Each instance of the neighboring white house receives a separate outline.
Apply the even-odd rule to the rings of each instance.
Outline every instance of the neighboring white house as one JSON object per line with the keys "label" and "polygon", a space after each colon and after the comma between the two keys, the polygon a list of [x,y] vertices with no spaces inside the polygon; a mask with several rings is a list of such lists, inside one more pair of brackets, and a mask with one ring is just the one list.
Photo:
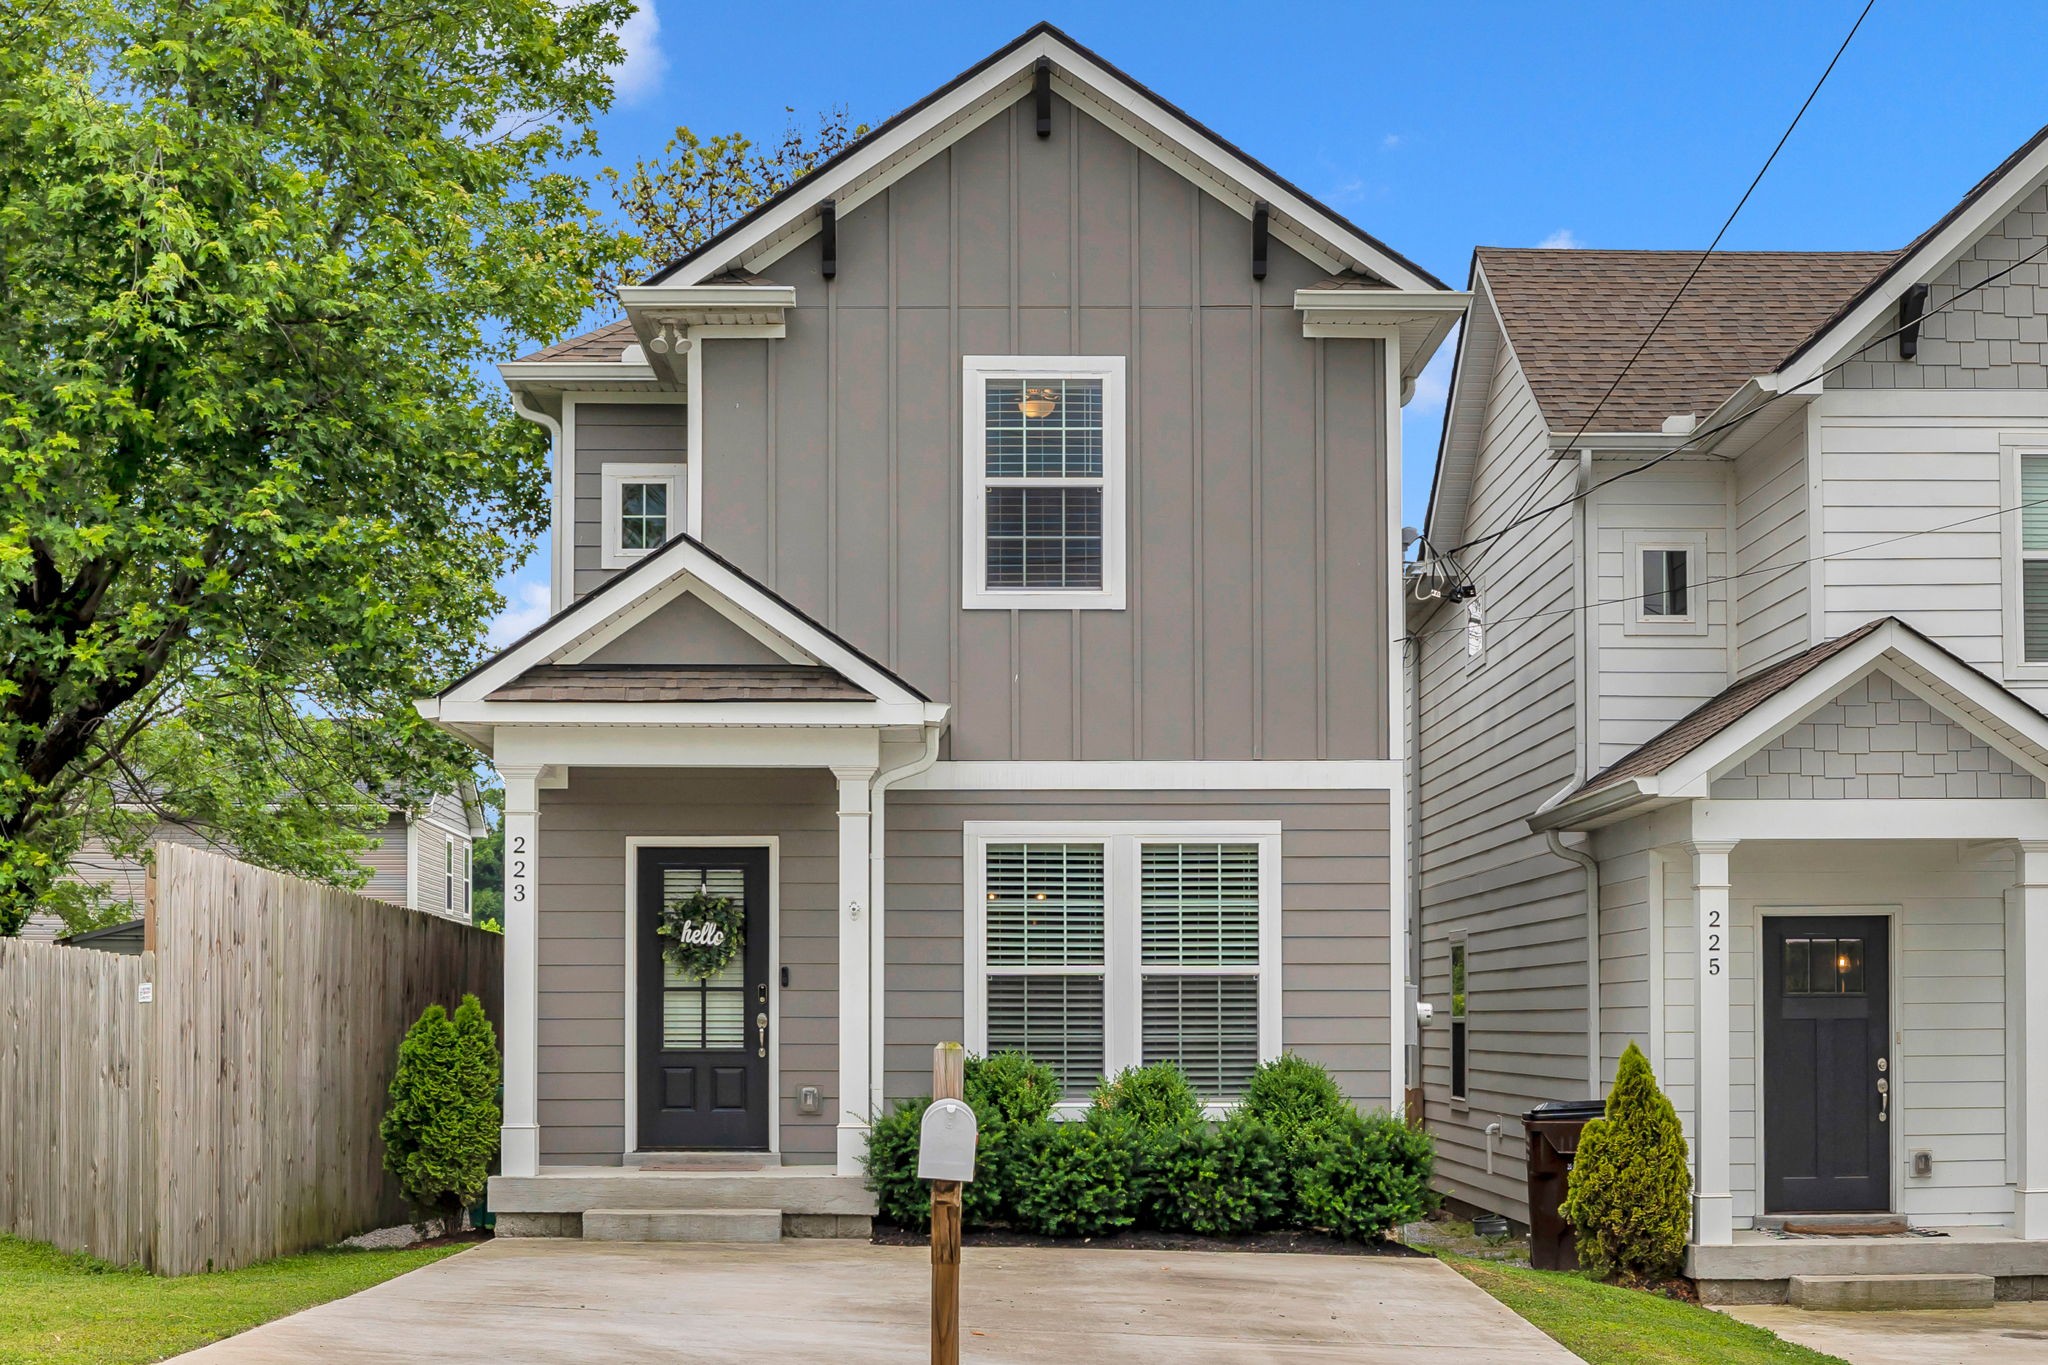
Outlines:
{"label": "neighboring white house", "polygon": [[[393,808],[375,832],[378,843],[362,851],[358,859],[371,873],[360,894],[468,923],[471,913],[473,849],[476,842],[487,834],[482,807],[473,788],[466,781],[459,792],[435,794],[420,810]],[[102,840],[90,839],[71,862],[71,877],[106,888],[115,899],[132,903],[139,913],[144,899],[147,871],[142,861],[111,852]],[[63,934],[63,922],[50,913],[32,915],[21,932],[24,939],[50,940]],[[152,841],[212,846],[204,836],[185,825],[167,821],[157,828]]]}
{"label": "neighboring white house", "polygon": [[[1409,619],[1418,791],[1420,998],[1436,1006],[1420,1066],[1446,1185],[1466,1202],[1525,1218],[1522,1113],[1538,1101],[1599,1094],[1629,1041],[1644,1047],[1684,1120],[1696,1165],[1692,1269],[1710,1296],[1773,1297],[1794,1273],[1954,1270],[1998,1277],[2001,1294],[2031,1298],[2048,1274],[2048,559],[2048,129],[1901,252],[1731,253],[1712,258],[1618,386],[1613,382],[1699,258],[1690,252],[1480,250]],[[1772,1234],[1784,1214],[1846,1214],[1869,1238],[1794,1240]]]}

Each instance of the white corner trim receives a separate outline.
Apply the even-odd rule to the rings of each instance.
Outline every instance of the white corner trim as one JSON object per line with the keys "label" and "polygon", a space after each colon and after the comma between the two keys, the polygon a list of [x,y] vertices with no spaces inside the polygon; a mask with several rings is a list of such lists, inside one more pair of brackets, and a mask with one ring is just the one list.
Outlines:
{"label": "white corner trim", "polygon": [[681,523],[687,525],[686,466],[681,462],[605,462],[600,465],[600,568],[624,569],[658,550],[659,546],[628,551],[622,544],[623,490],[627,484],[662,486],[665,490],[664,541],[675,533]]}
{"label": "white corner trim", "polygon": [[1397,791],[1402,765],[1391,760],[1061,761],[970,760],[941,762],[897,785],[901,791],[1016,791],[1163,790],[1262,791],[1267,790]]}
{"label": "white corner trim", "polygon": [[[1283,911],[1282,828],[1276,821],[964,821],[962,825],[964,962],[963,1043],[971,1053],[987,1053],[986,850],[991,843],[1031,841],[1103,844],[1105,853],[1104,1066],[1107,1074],[1142,1063],[1141,995],[1143,975],[1139,918],[1142,871],[1140,849],[1143,844],[1191,840],[1257,844],[1259,851],[1258,1051],[1261,1062],[1278,1057],[1282,1044],[1282,915]],[[1250,972],[1236,967],[1225,974],[1246,976]],[[1202,968],[1191,970],[1213,974],[1222,969]]]}
{"label": "white corner trim", "polygon": [[770,1035],[776,1041],[769,1053],[769,1154],[779,1154],[782,1123],[780,1073],[782,1038],[780,1010],[780,837],[775,835],[678,835],[625,837],[624,954],[624,1154],[638,1152],[638,1086],[637,1025],[638,1004],[636,908],[639,853],[645,848],[767,848],[769,852],[768,886],[769,963],[768,974]]}
{"label": "white corner trim", "polygon": [[[1127,443],[1126,358],[1120,355],[970,355],[962,357],[962,608],[968,610],[1123,610],[1126,604],[1126,567],[1130,531],[1127,520],[1125,484]],[[987,588],[987,491],[994,486],[1043,488],[1099,487],[1102,495],[1102,586],[1098,589],[1011,590]],[[986,470],[986,383],[1000,379],[1031,380],[1097,379],[1102,385],[1102,475],[1098,478],[991,479]]]}

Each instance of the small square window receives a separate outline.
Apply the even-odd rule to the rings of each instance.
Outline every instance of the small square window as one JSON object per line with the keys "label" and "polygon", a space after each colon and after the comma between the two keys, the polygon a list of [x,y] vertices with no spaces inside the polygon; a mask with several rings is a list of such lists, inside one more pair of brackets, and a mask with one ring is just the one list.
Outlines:
{"label": "small square window", "polygon": [[682,509],[683,466],[671,465],[641,465],[607,464],[601,466],[602,568],[624,568],[662,547],[683,526]]}
{"label": "small square window", "polygon": [[1645,617],[1684,619],[1691,616],[1689,586],[1689,552],[1683,549],[1669,548],[1651,548],[1642,551],[1642,612]]}
{"label": "small square window", "polygon": [[1650,533],[1628,533],[1623,539],[1624,592],[1623,623],[1626,633],[1642,635],[1698,635],[1706,632],[1708,599],[1705,577],[1708,560],[1708,541],[1705,533]]}

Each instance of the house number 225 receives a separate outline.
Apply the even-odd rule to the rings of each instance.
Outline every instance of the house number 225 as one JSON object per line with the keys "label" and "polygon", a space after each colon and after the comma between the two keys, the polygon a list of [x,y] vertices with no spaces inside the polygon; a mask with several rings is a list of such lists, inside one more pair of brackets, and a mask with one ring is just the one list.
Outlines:
{"label": "house number 225", "polygon": [[1722,911],[1714,908],[1707,911],[1706,940],[1706,971],[1711,976],[1719,976],[1723,970],[1723,932]]}

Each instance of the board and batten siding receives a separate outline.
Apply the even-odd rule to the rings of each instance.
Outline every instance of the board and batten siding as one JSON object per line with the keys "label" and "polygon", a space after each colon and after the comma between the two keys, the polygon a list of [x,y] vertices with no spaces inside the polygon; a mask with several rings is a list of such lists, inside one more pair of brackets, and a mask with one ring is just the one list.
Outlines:
{"label": "board and batten siding", "polygon": [[886,915],[884,1082],[890,1100],[929,1093],[931,1047],[963,1033],[965,821],[1081,823],[1095,821],[1277,821],[1281,825],[1282,1047],[1328,1067],[1343,1092],[1368,1109],[1385,1109],[1389,1098],[1389,805],[1386,792],[1230,792],[1185,790],[1112,792],[890,792],[887,809],[888,897]]}
{"label": "board and batten siding", "polygon": [[[779,991],[777,1034],[780,1092],[776,1099],[782,1157],[787,1164],[830,1163],[834,1156],[837,1113],[837,847],[836,790],[830,773],[820,770],[661,770],[577,768],[566,790],[542,790],[539,818],[539,1115],[542,1162],[547,1165],[619,1165],[626,1149],[625,1086],[637,1083],[637,1068],[625,1058],[625,916],[628,837],[779,837],[778,947],[790,984]],[[824,1101],[819,1115],[797,1115],[793,1098],[801,1086],[817,1086]]]}
{"label": "board and batten siding", "polygon": [[[1583,1097],[1586,1087],[1586,945],[1582,869],[1551,854],[1525,820],[1574,776],[1579,739],[1574,710],[1578,642],[1574,519],[1563,515],[1537,519],[1459,559],[1477,581],[1490,625],[1482,663],[1467,660],[1463,608],[1443,605],[1421,626],[1421,999],[1435,1005],[1435,1021],[1419,1033],[1427,1123],[1437,1140],[1439,1186],[1462,1198],[1525,1217],[1523,1161],[1518,1116],[1540,1100]],[[1503,525],[1515,508],[1552,503],[1574,491],[1575,464],[1549,459],[1544,423],[1510,346],[1501,346],[1492,378],[1466,524],[1468,539]],[[1468,952],[1469,1101],[1449,1097],[1449,944],[1464,934]],[[1503,1124],[1489,1175],[1484,1129]]]}
{"label": "board and batten siding", "polygon": [[[1029,100],[1008,109],[837,219],[837,278],[824,281],[815,239],[756,272],[797,292],[782,340],[709,340],[703,344],[703,537],[719,552],[953,710],[948,739],[952,759],[1338,759],[1387,757],[1389,650],[1383,361],[1378,341],[1305,339],[1292,296],[1325,273],[1276,241],[1265,281],[1251,279],[1249,221],[1118,135],[1055,97],[1052,136],[1035,137]],[[1119,611],[1009,611],[961,609],[962,359],[964,355],[1119,355],[1127,358],[1128,609]]]}
{"label": "board and batten siding", "polygon": [[676,465],[678,501],[670,510],[673,526],[682,527],[684,511],[680,501],[687,453],[687,408],[677,401],[623,403],[592,400],[573,403],[573,429],[568,435],[574,454],[572,509],[573,526],[572,595],[578,599],[608,582],[619,570],[602,568],[602,467],[608,463]]}
{"label": "board and batten siding", "polygon": [[1805,411],[1800,407],[1737,459],[1734,470],[1735,487],[1733,615],[1736,678],[1746,677],[1809,647],[1809,498]]}

